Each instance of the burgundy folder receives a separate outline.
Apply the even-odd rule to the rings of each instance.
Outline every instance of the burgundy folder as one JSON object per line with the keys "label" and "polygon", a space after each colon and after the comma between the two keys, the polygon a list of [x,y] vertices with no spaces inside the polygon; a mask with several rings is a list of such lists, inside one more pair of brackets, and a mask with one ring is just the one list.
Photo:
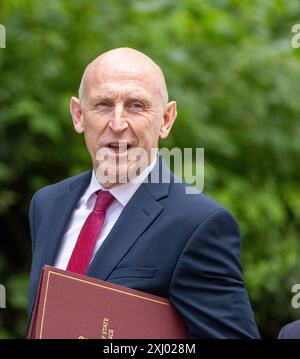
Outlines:
{"label": "burgundy folder", "polygon": [[68,272],[49,266],[45,266],[42,271],[36,301],[28,335],[30,339],[38,338],[99,339],[127,339],[131,338],[142,339],[184,339],[188,338],[187,330],[183,319],[172,305],[168,299],[89,277]]}

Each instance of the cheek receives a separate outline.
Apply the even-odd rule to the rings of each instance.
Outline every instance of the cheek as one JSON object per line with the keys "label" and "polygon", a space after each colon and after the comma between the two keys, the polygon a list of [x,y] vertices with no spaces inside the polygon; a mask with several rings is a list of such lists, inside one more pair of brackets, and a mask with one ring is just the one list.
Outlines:
{"label": "cheek", "polygon": [[151,145],[156,144],[159,135],[159,131],[160,125],[158,120],[144,116],[137,119],[133,120],[130,121],[130,126],[134,133],[138,139],[141,146],[146,145]]}
{"label": "cheek", "polygon": [[84,122],[84,133],[85,141],[90,152],[94,152],[98,150],[99,139],[103,133],[105,129],[105,123],[98,116],[92,115],[90,115],[85,117]]}
{"label": "cheek", "polygon": [[88,114],[88,115],[84,117],[84,130],[87,136],[88,135],[90,137],[96,137],[104,131],[106,125],[105,124],[105,120],[100,117],[99,115],[95,114]]}

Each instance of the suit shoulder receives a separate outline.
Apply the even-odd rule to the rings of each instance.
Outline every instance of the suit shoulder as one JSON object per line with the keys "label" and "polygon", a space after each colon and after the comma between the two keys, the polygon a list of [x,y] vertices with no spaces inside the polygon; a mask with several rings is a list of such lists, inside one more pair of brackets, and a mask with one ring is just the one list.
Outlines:
{"label": "suit shoulder", "polygon": [[34,197],[42,197],[47,196],[54,193],[59,194],[64,192],[69,189],[72,185],[80,181],[89,180],[89,179],[91,175],[91,171],[87,171],[87,172],[82,173],[62,180],[56,183],[45,186],[38,190],[34,195]]}
{"label": "suit shoulder", "polygon": [[192,187],[186,183],[182,181],[181,183],[175,183],[171,186],[169,195],[184,207],[189,207],[190,211],[194,210],[203,212],[208,214],[215,211],[220,210],[228,211],[226,208],[216,201],[210,198],[206,195],[201,192],[194,187],[192,192],[188,190]]}
{"label": "suit shoulder", "polygon": [[289,323],[282,328],[278,336],[278,339],[300,339],[300,320],[296,320],[296,321]]}
{"label": "suit shoulder", "polygon": [[226,225],[229,223],[235,227],[239,233],[239,226],[236,220],[229,210],[217,202],[202,193],[194,191],[192,193],[187,193],[186,189],[189,185],[184,182],[179,183],[173,183],[170,185],[169,194],[164,200],[164,204],[166,211],[173,221],[187,228],[196,228],[207,220],[213,221],[212,224],[215,220]]}

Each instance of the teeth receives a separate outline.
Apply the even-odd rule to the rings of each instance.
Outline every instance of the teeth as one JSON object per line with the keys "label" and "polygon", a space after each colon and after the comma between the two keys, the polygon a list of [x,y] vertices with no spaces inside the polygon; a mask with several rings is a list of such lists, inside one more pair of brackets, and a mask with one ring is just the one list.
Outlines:
{"label": "teeth", "polygon": [[112,142],[109,146],[111,147],[118,148],[120,147],[124,149],[130,147],[130,145],[126,143],[119,143],[121,144],[117,143],[119,144],[113,143]]}

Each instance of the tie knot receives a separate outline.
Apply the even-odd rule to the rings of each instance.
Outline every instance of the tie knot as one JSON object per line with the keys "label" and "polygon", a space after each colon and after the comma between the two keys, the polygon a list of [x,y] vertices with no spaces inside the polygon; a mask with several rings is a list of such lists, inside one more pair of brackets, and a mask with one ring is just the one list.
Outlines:
{"label": "tie knot", "polygon": [[96,196],[97,194],[96,202],[94,207],[94,211],[101,212],[106,212],[107,209],[114,199],[114,197],[109,191],[104,191],[100,190],[95,192]]}

